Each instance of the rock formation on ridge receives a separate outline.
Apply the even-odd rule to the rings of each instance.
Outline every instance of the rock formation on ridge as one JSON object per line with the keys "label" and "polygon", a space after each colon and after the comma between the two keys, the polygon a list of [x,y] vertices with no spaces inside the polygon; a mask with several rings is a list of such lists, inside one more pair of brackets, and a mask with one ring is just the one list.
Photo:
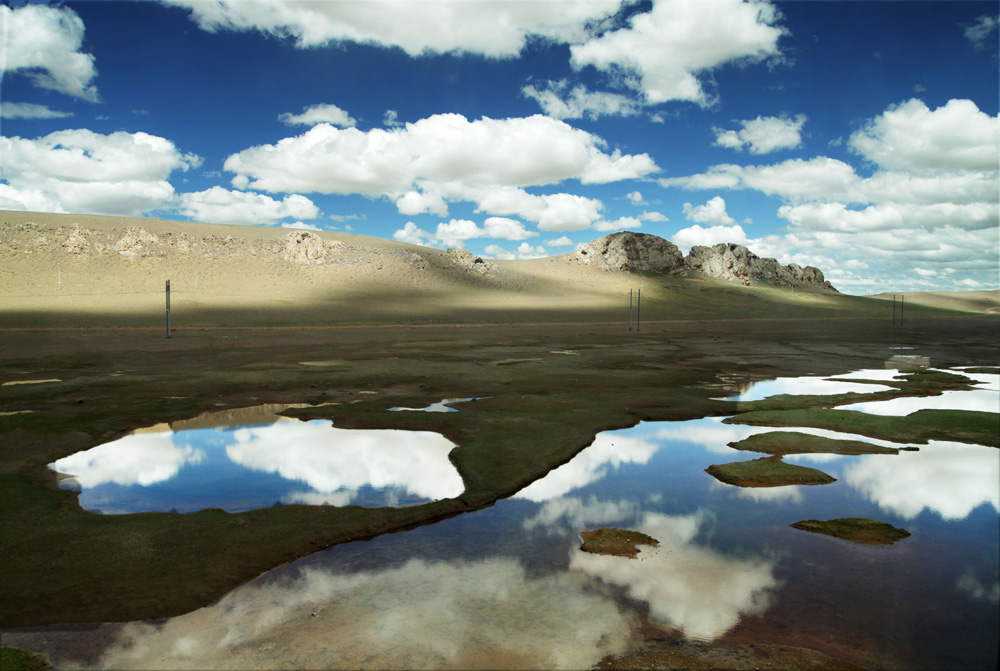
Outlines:
{"label": "rock formation on ridge", "polygon": [[804,268],[796,264],[782,266],[776,259],[760,257],[741,245],[722,243],[710,247],[695,246],[685,258],[676,246],[664,239],[654,235],[623,231],[601,237],[581,247],[573,257],[580,262],[608,270],[631,272],[653,272],[676,275],[691,271],[726,281],[746,285],[765,285],[781,287],[806,287],[829,291],[836,291],[819,269],[809,266]]}
{"label": "rock formation on ridge", "polygon": [[720,243],[711,247],[693,246],[685,260],[685,265],[690,270],[730,282],[736,282],[748,286],[760,283],[782,287],[807,286],[829,291],[837,291],[824,277],[820,270],[812,266],[802,267],[796,264],[782,266],[776,259],[759,257],[744,246],[731,243]]}
{"label": "rock formation on ridge", "polygon": [[581,247],[576,253],[576,258],[584,264],[593,265],[609,270],[617,270],[629,272],[656,272],[675,275],[685,271],[683,256],[678,248],[673,243],[654,235],[623,231],[601,237]]}

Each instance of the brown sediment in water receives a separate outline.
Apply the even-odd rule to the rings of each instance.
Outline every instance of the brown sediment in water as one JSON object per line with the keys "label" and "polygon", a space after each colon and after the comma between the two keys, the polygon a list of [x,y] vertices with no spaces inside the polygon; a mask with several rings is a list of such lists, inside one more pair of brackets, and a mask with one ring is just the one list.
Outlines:
{"label": "brown sediment in water", "polygon": [[760,644],[742,645],[677,642],[668,648],[652,648],[617,656],[606,657],[594,668],[601,670],[635,670],[680,669],[699,671],[723,669],[734,671],[783,670],[794,669],[804,671],[820,670],[841,671],[861,671],[866,668],[816,651],[786,645]]}
{"label": "brown sediment in water", "polygon": [[580,538],[584,541],[581,547],[583,551],[591,553],[634,558],[639,552],[638,545],[645,545],[655,547],[659,545],[659,541],[641,532],[612,528],[602,528],[596,530],[586,531],[580,534]]}
{"label": "brown sediment in water", "polygon": [[797,529],[810,532],[823,534],[861,544],[884,546],[891,545],[910,536],[909,532],[903,529],[895,527],[887,523],[864,518],[840,518],[826,521],[814,520],[807,520],[794,523],[789,526]]}
{"label": "brown sediment in water", "polygon": [[820,485],[835,482],[835,478],[816,469],[785,463],[777,455],[750,461],[735,462],[707,467],[706,472],[724,483],[742,487],[772,487],[792,485]]}
{"label": "brown sediment in water", "polygon": [[742,440],[728,443],[729,446],[736,449],[782,456],[790,454],[810,454],[815,453],[849,455],[878,454],[898,454],[899,449],[878,446],[860,441],[836,439],[791,431],[776,431],[752,435]]}

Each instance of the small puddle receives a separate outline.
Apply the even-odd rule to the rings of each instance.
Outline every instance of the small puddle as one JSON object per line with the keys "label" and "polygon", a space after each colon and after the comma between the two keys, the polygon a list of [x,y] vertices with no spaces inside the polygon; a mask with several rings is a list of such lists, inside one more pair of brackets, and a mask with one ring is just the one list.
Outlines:
{"label": "small puddle", "polygon": [[748,388],[737,395],[718,399],[737,402],[745,402],[756,401],[779,395],[832,395],[855,392],[862,393],[891,390],[890,386],[851,381],[851,378],[869,380],[891,380],[899,371],[878,369],[857,371],[848,376],[826,377],[784,377],[751,383]]}
{"label": "small puddle", "polygon": [[39,384],[46,383],[61,382],[61,379],[38,379],[36,380],[25,380],[11,381],[3,382],[0,386],[12,386],[16,385]]}
{"label": "small puddle", "polygon": [[464,491],[464,483],[447,456],[456,445],[439,434],[425,431],[338,429],[328,420],[300,421],[275,414],[290,406],[278,405],[211,413],[172,425],[162,424],[136,431],[123,438],[66,457],[49,465],[55,472],[71,476],[60,480],[60,488],[80,490],[80,505],[88,510],[114,514],[154,511],[187,513],[211,507],[236,512],[282,504],[386,506],[406,506],[458,496]]}
{"label": "small puddle", "polygon": [[466,398],[461,398],[443,399],[438,402],[422,408],[394,407],[388,409],[393,412],[404,411],[433,412],[445,413],[443,412],[457,412],[457,409],[450,407],[452,404],[469,402],[479,400],[486,397],[468,397]]}

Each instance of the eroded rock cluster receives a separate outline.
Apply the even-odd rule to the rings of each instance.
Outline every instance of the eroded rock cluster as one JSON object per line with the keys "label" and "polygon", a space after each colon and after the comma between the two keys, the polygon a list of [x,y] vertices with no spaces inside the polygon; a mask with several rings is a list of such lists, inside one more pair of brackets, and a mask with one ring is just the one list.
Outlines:
{"label": "eroded rock cluster", "polygon": [[491,277],[496,274],[497,266],[492,263],[472,254],[466,250],[458,248],[450,248],[446,253],[454,265],[464,270],[474,272],[487,277]]}
{"label": "eroded rock cluster", "polygon": [[731,243],[720,243],[711,247],[701,246],[693,246],[684,261],[688,269],[716,278],[749,286],[755,283],[760,282],[775,286],[790,287],[805,285],[835,292],[834,287],[827,281],[819,269],[811,266],[803,267],[793,263],[783,266],[776,259],[759,257],[744,246]]}
{"label": "eroded rock cluster", "polygon": [[675,245],[664,239],[654,235],[630,232],[620,232],[599,238],[585,245],[575,253],[581,262],[607,269],[629,272],[656,272],[668,274],[677,274],[685,272],[684,257]]}
{"label": "eroded rock cluster", "polygon": [[796,264],[782,265],[775,259],[759,257],[744,246],[730,243],[720,243],[711,247],[695,246],[685,258],[675,244],[654,235],[624,231],[605,236],[586,244],[576,252],[575,258],[580,262],[610,270],[630,272],[655,272],[672,275],[679,275],[691,271],[726,281],[749,286],[759,284],[783,287],[808,287],[831,291],[837,291],[824,277],[820,270],[812,266],[802,267]]}

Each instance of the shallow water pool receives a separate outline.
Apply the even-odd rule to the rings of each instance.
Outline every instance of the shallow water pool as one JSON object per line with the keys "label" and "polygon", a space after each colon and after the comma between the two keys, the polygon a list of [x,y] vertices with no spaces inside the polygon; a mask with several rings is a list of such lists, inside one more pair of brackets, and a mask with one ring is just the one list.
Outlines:
{"label": "shallow water pool", "polygon": [[286,406],[241,409],[234,418],[231,412],[204,415],[194,420],[140,430],[122,438],[64,458],[49,465],[57,472],[73,476],[60,481],[61,488],[80,490],[80,505],[85,509],[110,514],[156,511],[191,512],[212,507],[234,512],[289,503],[321,505],[403,506],[459,496],[465,488],[461,478],[447,456],[456,445],[437,433],[415,431],[338,429],[328,420],[299,421],[275,414]]}

